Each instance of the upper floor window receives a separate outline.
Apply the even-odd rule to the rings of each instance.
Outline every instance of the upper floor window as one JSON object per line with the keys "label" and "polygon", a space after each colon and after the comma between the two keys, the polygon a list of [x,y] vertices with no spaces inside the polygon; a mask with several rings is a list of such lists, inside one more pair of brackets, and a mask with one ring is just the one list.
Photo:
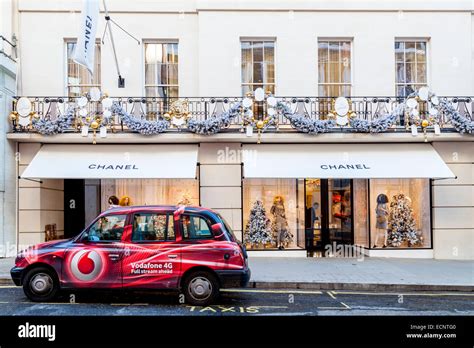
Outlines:
{"label": "upper floor window", "polygon": [[396,83],[395,88],[397,96],[406,96],[423,86],[427,84],[427,41],[412,41],[395,41]]}
{"label": "upper floor window", "polygon": [[351,96],[351,41],[336,41],[320,40],[318,44],[318,93],[320,97],[326,97]]}
{"label": "upper floor window", "polygon": [[257,88],[262,87],[266,93],[267,92],[274,94],[275,92],[275,40],[246,40],[241,42],[241,58],[242,91],[243,95],[253,91]]}
{"label": "upper floor window", "polygon": [[147,97],[171,98],[175,98],[179,96],[178,77],[178,43],[174,42],[170,43],[145,43],[145,92]]}
{"label": "upper floor window", "polygon": [[66,42],[67,54],[67,90],[68,96],[73,97],[80,96],[89,91],[91,87],[96,87],[100,88],[101,84],[101,49],[100,42],[96,42],[95,52],[94,71],[92,77],[87,68],[73,61],[76,42],[70,42]]}

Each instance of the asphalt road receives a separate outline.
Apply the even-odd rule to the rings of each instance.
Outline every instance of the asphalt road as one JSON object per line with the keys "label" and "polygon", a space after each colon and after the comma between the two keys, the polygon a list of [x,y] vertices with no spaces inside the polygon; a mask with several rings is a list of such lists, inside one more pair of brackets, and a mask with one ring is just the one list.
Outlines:
{"label": "asphalt road", "polygon": [[207,307],[195,307],[179,303],[180,299],[178,294],[150,292],[126,292],[84,291],[72,293],[63,293],[55,302],[45,303],[33,303],[26,298],[21,288],[12,286],[0,286],[0,315],[21,315],[32,316],[55,315],[169,315],[177,316],[188,315],[212,315],[216,316],[227,315],[286,315],[290,316],[301,315],[474,315],[474,293],[440,292],[399,292],[387,293],[352,291],[273,290],[253,289],[230,289],[223,292],[218,304]]}

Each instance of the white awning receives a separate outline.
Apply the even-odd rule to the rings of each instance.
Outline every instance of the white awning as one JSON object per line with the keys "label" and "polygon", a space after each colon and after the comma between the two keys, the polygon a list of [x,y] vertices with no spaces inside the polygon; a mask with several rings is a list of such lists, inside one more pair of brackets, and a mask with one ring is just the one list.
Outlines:
{"label": "white awning", "polygon": [[44,144],[20,177],[25,178],[40,178],[61,179],[76,178],[87,179],[142,178],[196,178],[196,173],[198,146],[194,145],[95,145],[73,144],[69,145],[53,144]]}
{"label": "white awning", "polygon": [[250,178],[454,178],[455,176],[433,147],[429,144],[384,144],[373,143],[369,144],[275,144],[243,145],[244,178]]}

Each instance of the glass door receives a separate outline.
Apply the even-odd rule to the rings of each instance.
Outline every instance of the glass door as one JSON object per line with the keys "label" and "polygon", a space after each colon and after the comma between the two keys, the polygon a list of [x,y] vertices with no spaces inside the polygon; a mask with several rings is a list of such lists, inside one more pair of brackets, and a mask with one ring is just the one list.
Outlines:
{"label": "glass door", "polygon": [[307,179],[305,185],[305,234],[306,246],[309,256],[328,256],[335,247],[340,244],[353,244],[352,181],[351,179]]}

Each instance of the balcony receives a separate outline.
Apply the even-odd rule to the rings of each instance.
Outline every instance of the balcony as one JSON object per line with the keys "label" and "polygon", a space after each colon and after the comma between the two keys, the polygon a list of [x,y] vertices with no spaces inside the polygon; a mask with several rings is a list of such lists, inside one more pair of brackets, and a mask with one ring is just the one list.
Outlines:
{"label": "balcony", "polygon": [[[437,134],[454,132],[471,133],[474,123],[473,119],[474,108],[473,97],[452,97],[431,95],[422,99],[418,94],[406,98],[396,97],[355,97],[345,98],[299,97],[276,97],[268,95],[258,98],[253,95],[242,97],[143,98],[139,97],[109,97],[105,95],[88,95],[80,97],[15,97],[9,117],[12,133],[36,133],[44,135],[63,133],[76,133],[85,137],[92,132],[96,136],[104,137],[111,133],[139,133],[147,135],[162,133],[195,133],[203,135],[212,135],[218,133],[243,133],[242,137],[265,133],[412,133]],[[464,122],[464,132],[459,125],[460,121]]]}

